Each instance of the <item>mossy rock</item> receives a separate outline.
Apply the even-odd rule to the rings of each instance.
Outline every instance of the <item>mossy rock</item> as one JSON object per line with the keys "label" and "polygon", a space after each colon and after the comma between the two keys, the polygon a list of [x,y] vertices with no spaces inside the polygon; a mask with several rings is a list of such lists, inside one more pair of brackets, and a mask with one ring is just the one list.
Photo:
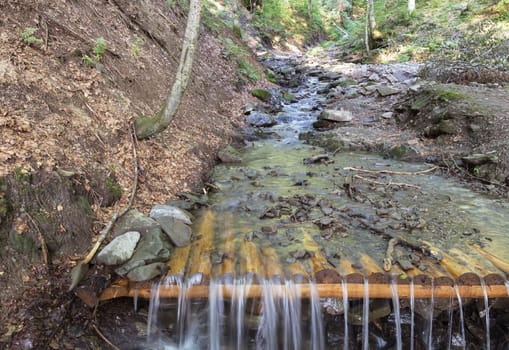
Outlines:
{"label": "mossy rock", "polygon": [[272,95],[270,91],[263,89],[253,89],[251,92],[253,96],[265,102],[268,102],[272,97]]}
{"label": "mossy rock", "polygon": [[288,92],[284,92],[283,94],[283,98],[288,101],[291,102],[297,101],[296,100],[296,99],[294,95]]}

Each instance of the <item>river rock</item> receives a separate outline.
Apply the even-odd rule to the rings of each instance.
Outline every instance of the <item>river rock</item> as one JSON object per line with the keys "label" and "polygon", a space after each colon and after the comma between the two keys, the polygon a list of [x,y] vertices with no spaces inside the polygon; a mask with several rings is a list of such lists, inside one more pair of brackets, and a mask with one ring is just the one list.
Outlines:
{"label": "river rock", "polygon": [[218,152],[218,157],[221,162],[226,163],[241,163],[242,161],[241,156],[240,158],[240,153],[230,146],[227,146]]}
{"label": "river rock", "polygon": [[257,127],[270,127],[277,124],[276,119],[275,121],[274,117],[268,114],[259,112],[252,112],[247,118],[247,122],[251,125]]}
{"label": "river rock", "polygon": [[353,116],[351,112],[347,110],[339,109],[341,110],[326,109],[320,114],[319,119],[337,122],[349,122],[353,120]]}
{"label": "river rock", "polygon": [[151,218],[156,219],[162,217],[171,217],[179,220],[183,222],[188,225],[192,225],[192,215],[186,211],[177,207],[168,205],[156,205],[151,209],[150,216]]}
{"label": "river rock", "polygon": [[272,94],[270,91],[263,89],[253,89],[251,92],[254,97],[256,97],[261,100],[267,102],[272,98]]}
{"label": "river rock", "polygon": [[154,263],[142,266],[137,267],[131,270],[127,275],[127,277],[130,281],[139,282],[150,280],[154,278],[167,272],[167,268],[166,264],[161,262],[156,262],[158,263]]}
{"label": "river rock", "polygon": [[149,231],[142,235],[142,238],[138,244],[133,256],[123,265],[116,269],[115,272],[121,276],[126,276],[129,272],[138,267],[154,263],[155,262],[165,262],[170,258],[173,247],[166,234],[162,232],[162,231],[159,225],[150,229]]}
{"label": "river rock", "polygon": [[141,235],[138,231],[129,231],[115,238],[99,252],[96,258],[97,263],[101,264],[110,265],[118,265],[124,263],[129,260],[132,256],[136,247],[136,246],[140,239]]}
{"label": "river rock", "polygon": [[390,119],[392,118],[394,113],[392,112],[387,112],[383,113],[381,117],[384,119]]}
{"label": "river rock", "polygon": [[129,211],[118,220],[113,231],[113,236],[116,237],[126,232],[131,231],[136,231],[142,234],[142,235],[151,230],[155,228],[159,228],[159,224],[154,220],[146,216],[140,212],[135,209]]}
{"label": "river rock", "polygon": [[192,230],[186,223],[180,220],[173,217],[159,217],[155,219],[161,226],[162,230],[166,233],[172,242],[176,247],[183,247],[189,245],[191,241]]}
{"label": "river rock", "polygon": [[381,86],[377,86],[377,90],[379,94],[383,97],[384,97],[397,94],[401,92],[399,89],[398,89],[383,85],[379,85]]}

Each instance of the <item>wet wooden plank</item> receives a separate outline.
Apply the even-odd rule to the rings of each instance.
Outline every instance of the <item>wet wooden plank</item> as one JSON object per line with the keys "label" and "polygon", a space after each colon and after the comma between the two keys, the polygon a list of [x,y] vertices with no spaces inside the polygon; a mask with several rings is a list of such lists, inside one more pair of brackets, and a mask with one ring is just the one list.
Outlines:
{"label": "wet wooden plank", "polygon": [[318,283],[338,283],[342,280],[339,274],[335,269],[327,260],[323,253],[320,251],[320,247],[318,245],[307,231],[302,227],[302,233],[303,243],[304,249],[312,254],[310,258],[310,265],[312,273],[314,280]]}
{"label": "wet wooden plank", "polygon": [[195,240],[192,244],[189,260],[188,278],[194,278],[197,276],[201,276],[203,283],[210,279],[211,271],[211,255],[213,248],[215,215],[213,211],[207,210],[204,214],[202,220],[196,233],[194,234],[201,235],[199,239]]}
{"label": "wet wooden plank", "polygon": [[282,280],[284,277],[284,272],[279,258],[276,251],[273,247],[267,247],[262,249],[263,263],[264,264],[265,276],[268,279],[275,280],[273,279]]}

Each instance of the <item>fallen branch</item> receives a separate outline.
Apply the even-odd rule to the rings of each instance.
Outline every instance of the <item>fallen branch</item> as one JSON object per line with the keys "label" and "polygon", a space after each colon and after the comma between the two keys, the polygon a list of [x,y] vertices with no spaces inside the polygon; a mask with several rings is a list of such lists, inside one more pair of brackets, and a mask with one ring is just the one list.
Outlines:
{"label": "fallen branch", "polygon": [[114,349],[116,350],[120,350],[120,348],[114,345],[111,341],[107,339],[104,335],[99,329],[96,325],[94,325],[92,326],[101,339],[102,339],[109,345]]}
{"label": "fallen branch", "polygon": [[356,179],[358,179],[372,184],[386,186],[406,187],[411,188],[418,189],[422,188],[420,186],[406,183],[391,182],[385,183],[387,182],[381,182],[373,180],[363,177],[359,175],[352,176]]}
{"label": "fallen branch", "polygon": [[420,175],[428,173],[438,169],[438,168],[439,167],[435,166],[428,169],[420,171],[414,172],[408,172],[384,170],[371,170],[359,168],[351,167],[346,167],[342,169],[344,170],[354,171],[373,174],[383,174],[404,175]]}
{"label": "fallen branch", "polygon": [[506,261],[490,253],[479,246],[475,244],[469,243],[467,243],[467,246],[473,249],[488,260],[496,267],[501,270],[506,274],[509,275],[509,262]]}
{"label": "fallen branch", "polygon": [[359,219],[360,224],[366,228],[377,234],[390,240],[397,239],[397,243],[417,251],[423,252],[428,255],[435,257],[439,257],[441,255],[439,251],[433,248],[429,245],[425,243],[417,241],[410,240],[410,239],[399,236],[395,236],[391,234],[386,232],[382,229],[378,228],[374,226],[364,219]]}
{"label": "fallen branch", "polygon": [[388,272],[390,271],[394,262],[394,260],[393,255],[395,246],[399,243],[399,242],[398,238],[391,238],[388,243],[388,247],[387,248],[385,257],[383,260],[383,266],[385,271]]}
{"label": "fallen branch", "polygon": [[138,181],[138,161],[136,149],[134,129],[131,124],[129,132],[132,144],[134,172],[134,183],[129,201],[126,207],[121,211],[116,211],[103,230],[100,231],[100,235],[97,241],[85,258],[74,267],[71,272],[72,282],[69,291],[76,287],[88,271],[88,265],[94,257],[102,243],[108,235],[116,221],[126,213],[132,206],[136,193]]}

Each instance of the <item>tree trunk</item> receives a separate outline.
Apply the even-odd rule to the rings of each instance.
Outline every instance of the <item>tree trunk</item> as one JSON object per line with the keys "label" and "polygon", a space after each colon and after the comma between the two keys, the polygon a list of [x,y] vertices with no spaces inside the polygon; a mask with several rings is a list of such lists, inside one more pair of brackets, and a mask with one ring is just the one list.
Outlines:
{"label": "tree trunk", "polygon": [[197,45],[200,28],[200,23],[202,4],[202,0],[191,0],[180,60],[175,79],[169,96],[162,108],[158,113],[153,116],[146,118],[140,118],[136,119],[134,124],[137,138],[141,139],[149,137],[165,129],[170,123],[177,111],[183,94],[187,86],[192,70],[195,50]]}
{"label": "tree trunk", "polygon": [[415,10],[415,0],[408,0],[408,10],[409,14],[412,14]]}
{"label": "tree trunk", "polygon": [[366,0],[365,26],[365,43],[366,51],[369,55],[371,49],[373,48],[373,41],[374,43],[373,35],[375,28],[376,24],[375,20],[374,11],[373,0]]}
{"label": "tree trunk", "polygon": [[308,3],[308,17],[311,22],[312,19],[312,9],[313,5],[312,4],[312,0],[308,0],[307,5]]}

